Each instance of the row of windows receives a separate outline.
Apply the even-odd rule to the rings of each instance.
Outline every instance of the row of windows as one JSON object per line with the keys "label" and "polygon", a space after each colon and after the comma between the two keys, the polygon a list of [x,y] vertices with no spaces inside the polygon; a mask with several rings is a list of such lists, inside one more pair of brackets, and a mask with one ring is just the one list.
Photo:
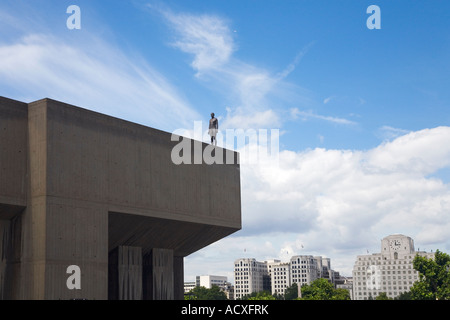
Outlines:
{"label": "row of windows", "polygon": [[[371,256],[367,257],[358,257],[358,261],[375,260],[381,260],[381,256],[374,257],[370,257]],[[405,259],[410,259],[412,261],[413,258],[414,260],[414,256],[408,255],[410,256],[404,256]],[[399,262],[401,262],[400,260]]]}
{"label": "row of windows", "polygon": [[391,266],[391,265],[386,266],[370,265],[369,264],[369,268],[363,267],[365,266],[360,267],[356,267],[358,268],[353,270],[365,270],[372,269],[372,268],[384,270],[388,270],[393,269],[391,270],[400,269],[413,269],[413,267],[412,265],[394,266],[396,265]]}
{"label": "row of windows", "polygon": [[[292,269],[298,269],[296,268],[301,269],[299,268],[304,269],[316,269],[316,267],[314,266],[307,265],[304,265],[300,266],[293,266]],[[325,266],[324,268],[326,269]]]}
{"label": "row of windows", "polygon": [[409,289],[399,287],[397,290],[395,287],[384,287],[377,292],[372,291],[370,292],[365,291],[361,292],[355,292],[355,295],[360,296],[370,296],[374,297],[380,293],[383,292],[387,292],[388,296],[396,296],[404,292],[407,292]]}
{"label": "row of windows", "polygon": [[304,260],[298,261],[298,260],[296,261],[294,260],[290,262],[293,264],[297,264],[295,263],[304,264],[314,263],[314,260],[306,261],[308,260]]}
{"label": "row of windows", "polygon": [[293,278],[295,278],[299,277],[300,279],[300,277],[304,278],[310,275],[308,274],[300,274],[298,275],[293,275]]}
{"label": "row of windows", "polygon": [[[380,272],[376,272],[371,274],[359,273],[360,272],[354,274],[353,277],[357,280],[362,278],[365,279],[367,275],[368,278],[373,277],[380,277],[386,275],[386,274],[391,275],[391,271],[382,271]],[[407,271],[409,272],[403,271],[403,278],[406,279],[406,274],[408,274],[410,279],[412,275],[413,276],[417,278],[417,272],[413,271]],[[402,271],[397,271],[397,273],[394,272],[396,271],[392,271],[392,274],[401,275],[402,273]]]}
{"label": "row of windows", "polygon": [[303,274],[308,273],[312,273],[315,271],[313,270],[314,271],[309,270],[305,270],[301,269],[303,270],[293,270],[292,273],[294,274],[301,273]]}

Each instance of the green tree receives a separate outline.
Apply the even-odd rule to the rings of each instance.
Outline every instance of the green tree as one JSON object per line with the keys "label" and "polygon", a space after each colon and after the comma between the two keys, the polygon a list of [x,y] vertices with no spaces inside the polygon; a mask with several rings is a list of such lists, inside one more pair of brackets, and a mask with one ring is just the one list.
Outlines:
{"label": "green tree", "polygon": [[185,300],[227,300],[227,298],[224,292],[220,290],[220,288],[216,285],[211,285],[213,286],[209,289],[206,289],[208,288],[201,286],[193,288],[195,289],[190,290],[188,294],[185,295]]}
{"label": "green tree", "polygon": [[286,288],[284,296],[285,301],[286,300],[293,300],[297,298],[298,298],[298,287],[297,283],[295,283],[290,286]]}
{"label": "green tree", "polygon": [[262,291],[258,292],[253,292],[250,294],[242,296],[239,300],[275,300],[277,299],[273,296],[271,294],[269,291]]}
{"label": "green tree", "polygon": [[377,300],[393,300],[392,298],[388,297],[386,292],[382,292],[374,299]]}
{"label": "green tree", "polygon": [[419,272],[419,280],[415,282],[411,288],[411,295],[413,300],[446,300],[450,299],[450,256],[447,254],[437,250],[435,254],[434,258],[428,258],[417,255],[416,256],[413,261],[413,268]]}
{"label": "green tree", "polygon": [[266,291],[261,291],[263,292],[258,292],[255,296],[249,297],[248,300],[276,300],[276,298],[270,294],[270,293]]}
{"label": "green tree", "polygon": [[349,290],[341,288],[338,288],[334,290],[333,296],[332,300],[351,300],[350,295],[350,294]]}
{"label": "green tree", "polygon": [[412,295],[410,291],[406,291],[408,292],[404,292],[399,295],[398,296],[393,299],[395,300],[412,300]]}
{"label": "green tree", "polygon": [[350,300],[350,296],[348,290],[342,289],[334,289],[333,285],[325,279],[321,278],[315,280],[308,285],[302,285],[301,290],[302,298],[298,299],[307,300]]}

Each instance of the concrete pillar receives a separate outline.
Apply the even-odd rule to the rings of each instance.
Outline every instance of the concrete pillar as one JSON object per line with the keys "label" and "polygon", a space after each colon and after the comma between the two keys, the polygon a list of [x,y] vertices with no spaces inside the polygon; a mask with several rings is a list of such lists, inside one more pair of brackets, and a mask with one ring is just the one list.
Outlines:
{"label": "concrete pillar", "polygon": [[18,299],[20,296],[20,276],[21,232],[21,216],[16,216],[9,220],[0,220],[0,300]]}
{"label": "concrete pillar", "polygon": [[184,300],[184,258],[179,256],[175,256],[174,259],[174,299],[177,300]]}
{"label": "concrete pillar", "polygon": [[153,248],[151,252],[144,257],[144,299],[155,300],[174,300],[174,259],[173,250],[167,249]]}
{"label": "concrete pillar", "polygon": [[123,246],[119,246],[110,253],[109,260],[108,293],[108,298],[112,300],[142,300],[143,295],[142,288],[142,273],[143,269],[142,258],[142,249],[139,247]]}

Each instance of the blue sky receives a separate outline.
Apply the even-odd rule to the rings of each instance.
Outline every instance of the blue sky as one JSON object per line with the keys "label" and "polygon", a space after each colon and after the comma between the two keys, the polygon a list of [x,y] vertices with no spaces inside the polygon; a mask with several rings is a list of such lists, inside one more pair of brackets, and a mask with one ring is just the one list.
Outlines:
{"label": "blue sky", "polygon": [[[356,255],[379,250],[380,239],[392,233],[411,235],[420,249],[450,251],[450,240],[446,231],[450,226],[450,111],[450,26],[448,1],[337,1],[327,0],[305,1],[194,1],[190,0],[176,1],[10,1],[0,2],[0,95],[28,102],[48,97],[171,132],[179,128],[192,129],[194,121],[207,121],[211,111],[219,117],[221,128],[280,129],[280,160],[277,166],[242,167],[243,230],[186,258],[186,281],[200,274],[225,274],[231,278],[234,259],[247,255],[261,260],[273,258],[287,259],[287,252],[329,256],[335,269],[349,275]],[[81,8],[81,30],[68,30],[66,8],[73,3]],[[381,10],[381,29],[369,30],[366,25],[368,5],[377,4]]]}

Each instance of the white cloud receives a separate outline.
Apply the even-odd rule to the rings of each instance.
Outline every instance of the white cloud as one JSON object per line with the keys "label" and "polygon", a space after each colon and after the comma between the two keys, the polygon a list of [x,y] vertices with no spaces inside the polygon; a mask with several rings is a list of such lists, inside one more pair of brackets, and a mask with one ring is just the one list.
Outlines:
{"label": "white cloud", "polygon": [[159,10],[175,32],[173,44],[182,51],[193,55],[192,67],[196,72],[197,79],[207,85],[209,89],[215,90],[224,97],[224,104],[228,106],[226,118],[222,121],[222,125],[228,128],[247,128],[251,125],[255,128],[275,128],[281,126],[287,105],[296,104],[308,105],[312,103],[309,92],[303,88],[286,81],[287,76],[291,74],[313,43],[306,46],[296,55],[294,60],[280,72],[273,72],[236,58],[233,53],[238,49],[228,21],[221,17],[213,15],[199,15],[177,14],[167,10]]}
{"label": "white cloud", "polygon": [[172,130],[177,127],[189,125],[188,121],[198,118],[198,114],[189,105],[176,89],[159,73],[142,59],[135,57],[126,57],[121,51],[94,37],[84,37],[83,43],[68,43],[57,37],[47,35],[30,33],[12,43],[0,43],[0,82],[2,86],[16,93],[17,97],[12,97],[20,100],[31,101],[47,97],[88,108],[96,107],[93,110],[166,130]]}
{"label": "white cloud", "polygon": [[183,51],[194,55],[194,59],[191,66],[200,73],[198,74],[219,68],[228,61],[234,49],[234,44],[229,27],[223,19],[219,17],[211,15],[174,14],[168,11],[162,11],[164,15],[174,28],[179,38],[172,44],[176,47]]}
{"label": "white cloud", "polygon": [[[267,162],[259,164],[241,166],[242,203],[243,229],[226,241],[230,243],[237,240],[249,247],[255,247],[267,242],[271,242],[273,258],[285,258],[289,255],[300,254],[324,255],[331,258],[333,268],[350,275],[356,255],[371,252],[379,252],[380,240],[390,234],[401,233],[412,237],[421,249],[450,249],[449,229],[450,225],[450,185],[428,175],[438,170],[450,167],[450,127],[438,127],[409,133],[368,151],[315,149],[301,152],[280,151],[278,164]],[[255,249],[253,257],[261,260],[270,258]],[[231,250],[230,256],[224,257],[231,268],[233,259],[238,258]],[[221,242],[217,243],[215,250],[220,250]]]}
{"label": "white cloud", "polygon": [[331,96],[326,98],[323,100],[324,105],[325,104],[326,104],[330,102],[331,100],[335,98],[335,96]]}
{"label": "white cloud", "polygon": [[291,116],[296,119],[300,118],[304,121],[306,121],[312,118],[313,119],[317,119],[333,123],[345,125],[354,125],[357,123],[356,122],[343,118],[328,116],[321,115],[314,112],[312,110],[302,111],[297,108],[291,108],[290,111]]}

